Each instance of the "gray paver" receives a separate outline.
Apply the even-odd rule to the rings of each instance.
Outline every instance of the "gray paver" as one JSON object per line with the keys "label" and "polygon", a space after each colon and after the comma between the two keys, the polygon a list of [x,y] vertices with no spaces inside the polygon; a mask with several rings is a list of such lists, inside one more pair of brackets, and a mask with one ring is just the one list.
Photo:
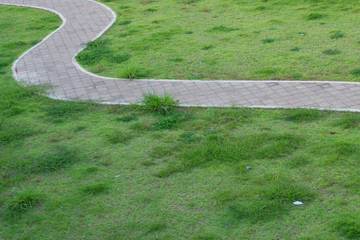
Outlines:
{"label": "gray paver", "polygon": [[312,81],[220,81],[166,80],[133,80],[105,78],[88,73],[72,62],[73,58],[86,42],[93,40],[115,20],[115,14],[108,7],[91,0],[0,0],[0,4],[22,5],[48,9],[61,14],[66,21],[64,25],[49,37],[17,60],[14,64],[13,69],[16,80],[31,84],[53,84],[52,88],[48,90],[48,95],[55,99],[92,100],[105,103],[124,104],[135,103],[140,100],[144,92],[154,92],[162,93],[166,91],[173,94],[179,100],[181,105],[222,106],[274,107],[303,107],[351,111],[360,111],[360,98],[358,94],[360,87],[360,83]]}

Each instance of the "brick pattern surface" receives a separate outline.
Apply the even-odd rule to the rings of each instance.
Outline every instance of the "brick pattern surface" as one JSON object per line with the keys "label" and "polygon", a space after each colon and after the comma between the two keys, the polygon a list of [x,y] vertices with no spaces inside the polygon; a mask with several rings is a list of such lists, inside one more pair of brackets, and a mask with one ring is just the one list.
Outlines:
{"label": "brick pattern surface", "polygon": [[50,9],[62,15],[65,20],[64,26],[38,45],[19,58],[13,67],[15,79],[30,84],[51,84],[47,94],[53,98],[60,99],[91,100],[105,103],[128,104],[138,102],[144,92],[154,92],[159,93],[168,92],[178,99],[180,104],[186,106],[237,106],[260,107],[300,107],[352,111],[360,111],[360,84],[353,82],[295,81],[230,81],[156,80],[152,79],[132,80],[107,78],[91,74],[83,70],[74,62],[73,57],[83,48],[85,44],[98,36],[115,20],[114,12],[103,5],[91,0],[0,0],[0,4],[21,5]]}

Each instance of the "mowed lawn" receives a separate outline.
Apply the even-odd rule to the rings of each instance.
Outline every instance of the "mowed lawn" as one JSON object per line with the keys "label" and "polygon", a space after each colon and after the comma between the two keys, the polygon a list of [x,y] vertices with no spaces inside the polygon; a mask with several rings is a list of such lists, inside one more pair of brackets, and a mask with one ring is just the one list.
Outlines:
{"label": "mowed lawn", "polygon": [[[41,95],[41,89],[36,87],[23,87],[13,80],[10,68],[13,60],[60,24],[59,18],[47,12],[24,8],[0,6],[0,239],[60,239],[217,239],[360,239],[360,170],[359,166],[360,146],[360,114],[297,109],[290,110],[284,109],[271,110],[239,108],[175,108],[165,114],[150,112],[139,106],[110,106],[91,103],[77,103],[51,100]],[[293,201],[303,201],[303,206],[294,206]]]}
{"label": "mowed lawn", "polygon": [[360,17],[360,6],[358,0],[320,0],[316,1],[302,0],[233,0],[227,1],[211,0],[103,0],[101,1],[113,9],[118,17],[116,22],[107,33],[81,53],[77,59],[87,70],[104,76],[131,78],[180,79],[247,79],[262,80],[267,79],[360,81]]}

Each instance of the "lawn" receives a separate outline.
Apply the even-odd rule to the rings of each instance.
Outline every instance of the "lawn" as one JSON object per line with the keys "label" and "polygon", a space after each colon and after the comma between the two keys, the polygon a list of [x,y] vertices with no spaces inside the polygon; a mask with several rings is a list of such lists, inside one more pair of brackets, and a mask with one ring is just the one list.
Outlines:
{"label": "lawn", "polygon": [[[360,146],[360,115],[356,113],[345,113],[298,109],[277,109],[273,110],[238,108],[162,108],[163,113],[151,106],[157,96],[147,95],[149,101],[145,107],[135,106],[112,106],[83,102],[78,103],[52,100],[41,95],[41,89],[36,87],[23,87],[12,80],[11,63],[19,55],[59,25],[59,19],[52,14],[43,11],[24,8],[0,6],[0,141],[0,239],[110,239],[330,239],[360,239],[360,170],[359,166]],[[304,205],[294,206],[293,201],[302,201]]]}
{"label": "lawn", "polygon": [[357,0],[319,0],[315,1],[303,0],[232,0],[228,1],[212,0],[133,0],[126,1],[114,0],[103,0],[101,1],[113,9],[118,17],[112,28],[98,41],[89,45],[85,51],[81,52],[77,59],[87,70],[102,75],[114,77],[127,77],[128,68],[133,69],[137,78],[176,79],[249,79],[261,80],[266,79],[360,81],[360,33],[357,29],[360,25],[360,6]]}

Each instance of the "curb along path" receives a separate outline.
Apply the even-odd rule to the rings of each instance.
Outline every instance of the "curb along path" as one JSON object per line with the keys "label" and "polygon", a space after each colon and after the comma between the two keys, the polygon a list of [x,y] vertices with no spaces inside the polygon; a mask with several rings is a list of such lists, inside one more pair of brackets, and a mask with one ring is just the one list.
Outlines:
{"label": "curb along path", "polygon": [[116,17],[114,12],[106,6],[92,0],[0,0],[0,4],[17,5],[33,7],[49,10],[54,12],[61,16],[63,23],[61,27],[47,37],[40,43],[19,57],[13,66],[13,70],[15,79],[30,84],[49,84],[53,87],[47,91],[49,96],[56,99],[92,100],[104,103],[123,104],[135,103],[140,100],[144,92],[154,92],[158,93],[169,92],[184,106],[234,106],[261,107],[271,108],[276,107],[302,107],[350,111],[360,111],[360,83],[350,82],[304,81],[232,81],[154,80],[150,79],[134,80],[108,78],[99,76],[86,72],[75,62],[74,57],[88,42],[98,37],[114,22]]}

